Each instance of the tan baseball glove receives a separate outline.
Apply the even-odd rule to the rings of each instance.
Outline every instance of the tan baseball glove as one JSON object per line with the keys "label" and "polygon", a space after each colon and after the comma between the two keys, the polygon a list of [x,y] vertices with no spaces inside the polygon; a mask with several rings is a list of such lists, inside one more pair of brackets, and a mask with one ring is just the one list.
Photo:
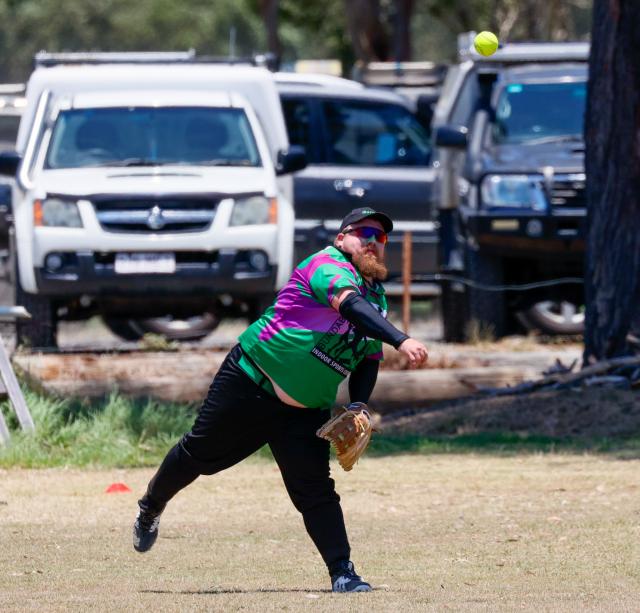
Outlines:
{"label": "tan baseball glove", "polygon": [[334,445],[339,463],[345,471],[350,471],[368,446],[371,436],[374,430],[371,416],[365,403],[355,402],[346,407],[340,408],[335,416],[333,417],[317,431],[316,435],[329,441]]}

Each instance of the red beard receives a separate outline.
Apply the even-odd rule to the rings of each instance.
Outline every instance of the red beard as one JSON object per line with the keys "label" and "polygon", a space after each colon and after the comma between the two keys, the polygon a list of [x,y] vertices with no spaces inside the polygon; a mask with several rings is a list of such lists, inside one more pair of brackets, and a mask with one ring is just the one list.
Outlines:
{"label": "red beard", "polygon": [[352,261],[363,276],[379,281],[383,281],[387,277],[388,271],[387,267],[378,258],[373,252],[363,252],[361,254],[352,254]]}

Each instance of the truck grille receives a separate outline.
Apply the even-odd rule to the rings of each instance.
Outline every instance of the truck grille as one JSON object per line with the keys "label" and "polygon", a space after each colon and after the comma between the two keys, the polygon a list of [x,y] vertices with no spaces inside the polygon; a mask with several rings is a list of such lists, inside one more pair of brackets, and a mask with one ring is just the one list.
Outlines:
{"label": "truck grille", "polygon": [[584,173],[575,173],[573,174],[556,174],[553,178],[553,183],[551,187],[550,194],[551,205],[553,208],[558,207],[586,208],[586,178]]}
{"label": "truck grille", "polygon": [[104,230],[112,232],[164,233],[175,232],[193,232],[206,230],[213,221],[218,202],[210,199],[187,198],[155,199],[101,199],[93,203],[99,223]]}

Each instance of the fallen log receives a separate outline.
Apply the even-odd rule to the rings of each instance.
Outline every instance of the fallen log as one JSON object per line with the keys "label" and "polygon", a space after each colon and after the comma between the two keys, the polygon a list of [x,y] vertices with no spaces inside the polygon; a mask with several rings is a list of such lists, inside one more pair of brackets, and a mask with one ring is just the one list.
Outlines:
{"label": "fallen log", "polygon": [[[140,352],[109,354],[16,354],[13,359],[16,367],[35,387],[52,394],[68,397],[100,397],[116,391],[125,395],[137,397],[151,397],[159,400],[177,402],[200,402],[205,396],[212,379],[224,359],[226,354],[204,350],[174,353]],[[380,371],[372,404],[421,403],[469,396],[486,386],[499,387],[516,384],[539,376],[540,371],[533,368],[503,366],[401,371]],[[345,385],[340,391],[339,402],[347,401],[347,391]]]}

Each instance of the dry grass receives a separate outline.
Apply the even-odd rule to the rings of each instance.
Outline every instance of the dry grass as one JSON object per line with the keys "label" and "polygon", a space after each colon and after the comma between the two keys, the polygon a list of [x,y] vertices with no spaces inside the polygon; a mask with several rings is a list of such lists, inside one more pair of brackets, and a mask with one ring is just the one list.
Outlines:
{"label": "dry grass", "polygon": [[[0,471],[0,609],[4,611],[302,611],[632,611],[640,610],[640,462],[574,455],[532,455],[507,458],[467,456],[367,458],[350,474],[334,471],[345,509],[356,566],[377,588],[372,594],[331,595],[323,567],[284,491],[275,465],[265,460],[252,460],[214,477],[203,477],[174,499],[162,519],[161,536],[153,551],[143,556],[132,551],[130,531],[137,497],[153,472],[149,470],[86,471],[57,469]],[[135,493],[105,495],[107,484],[117,481],[126,482]]]}

